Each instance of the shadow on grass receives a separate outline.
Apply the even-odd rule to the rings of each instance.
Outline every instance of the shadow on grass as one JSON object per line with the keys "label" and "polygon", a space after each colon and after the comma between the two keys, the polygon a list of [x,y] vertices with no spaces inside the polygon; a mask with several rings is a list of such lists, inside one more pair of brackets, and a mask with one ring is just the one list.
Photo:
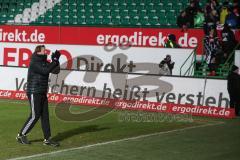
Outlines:
{"label": "shadow on grass", "polygon": [[[53,139],[55,141],[61,141],[63,140],[79,134],[91,132],[96,132],[108,129],[111,129],[107,127],[100,127],[97,125],[90,125],[88,126],[80,127],[76,128],[66,131],[59,133],[51,139]],[[42,139],[37,139],[35,140],[30,141],[32,142],[41,142],[44,140]]]}

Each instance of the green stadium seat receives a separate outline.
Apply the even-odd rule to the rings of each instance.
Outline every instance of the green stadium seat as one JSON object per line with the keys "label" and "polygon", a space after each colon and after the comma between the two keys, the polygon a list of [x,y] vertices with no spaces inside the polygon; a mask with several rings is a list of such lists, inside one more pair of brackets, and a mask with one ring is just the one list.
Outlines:
{"label": "green stadium seat", "polygon": [[103,10],[107,10],[110,9],[110,5],[108,4],[104,4],[102,7]]}
{"label": "green stadium seat", "polygon": [[78,18],[78,24],[86,24],[85,17],[83,16],[79,17]]}
{"label": "green stadium seat", "polygon": [[182,3],[185,4],[189,3],[189,0],[181,0]]}
{"label": "green stadium seat", "polygon": [[93,15],[93,10],[86,10],[85,15],[88,16],[93,16],[94,14]]}
{"label": "green stadium seat", "polygon": [[97,17],[98,16],[102,16],[103,15],[103,11],[100,9],[96,11],[93,11],[93,15]]}
{"label": "green stadium seat", "polygon": [[154,9],[154,4],[150,3],[151,4],[147,4],[145,7],[146,10],[150,10]]}
{"label": "green stadium seat", "polygon": [[97,4],[102,2],[102,0],[93,0],[92,2],[93,4]]}
{"label": "green stadium seat", "polygon": [[48,24],[52,24],[53,22],[53,18],[49,16],[50,17],[44,17],[44,22]]}
{"label": "green stadium seat", "polygon": [[78,24],[78,20],[76,15],[75,17],[70,17],[69,20],[69,24],[76,25]]}
{"label": "green stadium seat", "polygon": [[80,17],[85,15],[85,10],[82,10],[77,12],[77,16]]}
{"label": "green stadium seat", "polygon": [[103,16],[106,16],[104,17],[109,16],[110,16],[111,12],[110,10],[103,10]]}
{"label": "green stadium seat", "polygon": [[143,4],[136,5],[136,8],[134,8],[140,11],[145,9],[145,5],[144,4]]}
{"label": "green stadium seat", "polygon": [[100,4],[94,4],[92,7],[93,10],[98,10],[102,9]]}
{"label": "green stadium seat", "polygon": [[149,20],[147,16],[146,16],[140,19],[141,26],[142,25],[150,25],[149,22]]}
{"label": "green stadium seat", "polygon": [[129,6],[128,4],[126,8],[129,10],[135,10],[136,8],[136,4],[129,4]]}
{"label": "green stadium seat", "polygon": [[168,24],[168,25],[175,26],[176,26],[176,17],[170,17],[172,18],[167,18]]}
{"label": "green stadium seat", "polygon": [[160,19],[165,18],[165,10],[161,10],[157,12],[156,15],[157,16],[160,18],[158,19],[162,18]]}
{"label": "green stadium seat", "polygon": [[120,16],[123,17],[129,16],[128,15],[128,10],[121,10],[120,12]]}
{"label": "green stadium seat", "polygon": [[102,21],[102,24],[108,25],[111,24],[111,19],[109,15],[108,17],[104,17]]}
{"label": "green stadium seat", "polygon": [[77,16],[77,12],[70,12],[68,13],[69,17],[72,17]]}
{"label": "green stadium seat", "polygon": [[171,10],[166,13],[166,17],[167,19],[172,18],[176,18],[175,11],[176,10]]}
{"label": "green stadium seat", "polygon": [[130,10],[129,12],[129,16],[132,17],[138,16],[138,10]]}
{"label": "green stadium seat", "polygon": [[121,21],[120,16],[116,16],[118,17],[112,17],[112,21],[113,25],[120,25],[121,23]]}
{"label": "green stadium seat", "polygon": [[157,20],[159,20],[159,24],[163,26],[167,26],[168,24],[167,19],[165,18],[158,17],[160,18]]}
{"label": "green stadium seat", "polygon": [[[47,24],[55,24],[86,25],[124,25],[128,26],[129,25],[133,26],[140,25],[157,25],[176,26],[176,18],[179,14],[179,12],[185,8],[188,3],[189,5],[189,0],[124,0],[61,0],[61,2],[55,5],[52,9],[48,9],[48,11],[41,16],[38,17],[33,23],[38,24],[36,23],[42,24],[46,21]],[[39,0],[0,0],[0,4],[1,22],[5,22],[9,19],[13,19],[18,14],[22,14],[26,7],[30,8],[34,2],[39,2]],[[201,0],[201,4],[205,4],[207,0]],[[7,16],[1,16],[4,12]],[[223,0],[219,1],[222,2]]]}
{"label": "green stadium seat", "polygon": [[125,18],[121,18],[121,24],[124,25],[129,25],[130,23],[130,18],[128,17],[123,17]]}
{"label": "green stadium seat", "polygon": [[139,23],[139,17],[137,16],[134,17],[130,19],[130,24],[133,25],[138,25]]}
{"label": "green stadium seat", "polygon": [[161,3],[163,1],[161,0],[154,0],[152,1],[155,5]]}
{"label": "green stadium seat", "polygon": [[95,24],[99,24],[98,25],[102,24],[102,20],[103,21],[102,17],[99,16],[95,18]]}
{"label": "green stadium seat", "polygon": [[86,19],[86,24],[90,24],[91,25],[95,23],[95,20],[93,16],[87,16]]}
{"label": "green stadium seat", "polygon": [[154,16],[156,17],[151,17],[149,20],[150,25],[155,25],[159,24],[158,17]]}
{"label": "green stadium seat", "polygon": [[121,11],[117,10],[113,10],[111,13],[111,16],[119,16],[120,15],[119,12]]}
{"label": "green stadium seat", "polygon": [[68,7],[68,8],[70,11],[77,10],[77,6],[75,5],[71,5],[69,6]]}
{"label": "green stadium seat", "polygon": [[124,10],[127,9],[127,5],[125,4],[120,4],[119,7],[120,10]]}
{"label": "green stadium seat", "polygon": [[156,12],[157,14],[156,10],[148,10],[150,11],[146,14],[150,17],[152,17],[156,16]]}
{"label": "green stadium seat", "polygon": [[154,5],[153,9],[157,10],[161,10],[164,9],[164,5],[161,3]]}
{"label": "green stadium seat", "polygon": [[168,3],[167,5],[164,5],[164,9],[167,10],[172,10],[172,5],[173,7],[172,3]]}
{"label": "green stadium seat", "polygon": [[147,11],[146,10],[142,10],[139,12],[139,16],[142,17],[146,16],[147,15]]}
{"label": "green stadium seat", "polygon": [[40,16],[39,16],[35,23],[39,23],[43,24],[44,22],[44,16],[42,15]]}
{"label": "green stadium seat", "polygon": [[83,5],[78,5],[77,4],[76,9],[79,10],[85,9],[85,6]]}
{"label": "green stadium seat", "polygon": [[119,7],[118,3],[116,3],[110,6],[111,10],[118,10],[119,8]]}
{"label": "green stadium seat", "polygon": [[53,24],[60,24],[60,16],[56,17],[55,16],[52,20]]}

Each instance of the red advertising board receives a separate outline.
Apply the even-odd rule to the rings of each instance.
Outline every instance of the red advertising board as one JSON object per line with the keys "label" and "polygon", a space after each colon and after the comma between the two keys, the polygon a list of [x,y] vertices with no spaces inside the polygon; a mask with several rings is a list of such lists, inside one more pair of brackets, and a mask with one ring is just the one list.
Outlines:
{"label": "red advertising board", "polygon": [[[144,101],[132,101],[120,99],[100,98],[89,97],[81,96],[76,96],[57,94],[48,94],[48,98],[50,102],[57,103],[70,103],[74,105],[84,105],[98,107],[105,107],[123,110],[132,110],[154,112],[170,113],[177,114],[190,114],[196,116],[203,116],[219,118],[234,118],[235,114],[234,109],[230,108],[213,107],[201,106],[186,105],[169,103],[164,103]],[[26,100],[27,98],[26,93],[22,91],[21,91],[0,90],[0,98],[3,99]]]}
{"label": "red advertising board", "polygon": [[65,26],[61,27],[55,26],[0,26],[0,42],[28,43],[36,43],[59,44],[68,44],[91,45],[103,45],[111,43],[123,43],[130,42],[133,46],[144,47],[163,47],[166,40],[168,34],[175,34],[178,42],[183,48],[195,48],[198,44],[198,53],[201,54],[202,48],[202,41],[204,34],[202,29],[190,29],[186,32],[183,32],[179,29],[173,29],[151,28],[110,28],[88,27],[69,27]]}
{"label": "red advertising board", "polygon": [[[9,26],[5,25],[0,27],[0,42],[28,43],[35,43],[58,44],[68,44],[91,45],[105,45],[111,43],[118,43],[131,42],[132,46],[143,47],[163,47],[164,43],[166,40],[168,34],[172,34],[176,35],[177,40],[180,45],[184,48],[194,48],[198,45],[197,53],[202,55],[203,46],[202,42],[204,37],[203,29],[190,29],[184,32],[180,29],[174,28],[170,29],[158,28],[128,28],[86,27],[55,26]],[[237,40],[240,40],[240,30],[235,30],[235,35]]]}

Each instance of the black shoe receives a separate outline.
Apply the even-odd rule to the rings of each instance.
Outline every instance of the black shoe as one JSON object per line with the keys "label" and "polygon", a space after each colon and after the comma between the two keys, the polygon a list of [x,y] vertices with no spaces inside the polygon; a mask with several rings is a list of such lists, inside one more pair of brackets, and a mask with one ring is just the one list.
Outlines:
{"label": "black shoe", "polygon": [[26,135],[22,135],[18,134],[16,138],[17,141],[22,144],[31,144],[28,140]]}
{"label": "black shoe", "polygon": [[50,146],[57,147],[61,145],[57,142],[52,141],[54,140],[48,139],[44,139],[43,143],[44,145],[48,145]]}

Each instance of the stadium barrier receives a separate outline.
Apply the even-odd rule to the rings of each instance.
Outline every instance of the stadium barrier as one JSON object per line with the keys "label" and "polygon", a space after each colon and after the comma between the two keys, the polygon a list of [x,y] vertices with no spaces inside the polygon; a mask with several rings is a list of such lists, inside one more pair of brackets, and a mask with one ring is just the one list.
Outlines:
{"label": "stadium barrier", "polygon": [[[78,105],[85,105],[99,107],[108,107],[116,109],[139,110],[154,112],[189,114],[201,116],[206,116],[222,118],[233,118],[235,115],[234,110],[229,108],[229,98],[226,89],[227,84],[226,80],[192,78],[188,77],[175,77],[151,75],[124,73],[94,72],[88,71],[62,70],[60,76],[52,75],[50,76],[49,93],[49,99],[51,102],[62,103],[68,103]],[[5,75],[5,78],[1,80],[0,89],[0,98],[11,99],[26,100],[26,85],[27,68],[5,67],[1,67],[0,75]]]}

